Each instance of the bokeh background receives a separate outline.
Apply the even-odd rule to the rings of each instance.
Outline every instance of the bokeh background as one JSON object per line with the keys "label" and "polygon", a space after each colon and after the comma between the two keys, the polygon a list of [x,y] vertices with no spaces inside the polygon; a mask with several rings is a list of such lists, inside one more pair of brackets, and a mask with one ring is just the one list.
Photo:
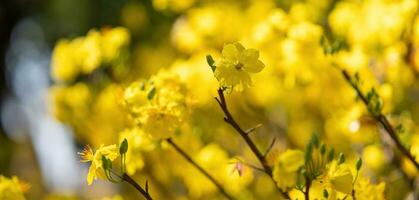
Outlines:
{"label": "bokeh background", "polygon": [[[0,148],[0,175],[15,176],[32,184],[25,196],[29,199],[99,199],[116,195],[129,199],[136,198],[136,192],[127,185],[116,185],[100,181],[91,186],[86,185],[87,165],[80,163],[77,154],[87,143],[96,148],[103,143],[107,144],[118,143],[122,131],[127,128],[125,116],[112,98],[121,89],[140,77],[146,79],[164,69],[179,75],[196,101],[190,118],[175,139],[193,156],[215,172],[218,165],[228,164],[226,160],[237,158],[253,163],[258,163],[238,135],[223,122],[222,114],[213,98],[216,94],[217,83],[205,61],[205,55],[210,54],[219,59],[223,44],[238,41],[247,47],[260,49],[261,60],[267,65],[264,71],[253,77],[254,86],[241,93],[234,93],[228,96],[232,111],[246,129],[259,124],[263,125],[253,136],[260,149],[266,148],[274,137],[278,139],[270,156],[272,161],[277,154],[287,148],[304,149],[313,132],[319,134],[323,141],[347,155],[348,162],[354,162],[359,156],[364,159],[363,174],[375,183],[385,182],[387,199],[416,199],[418,194],[418,173],[407,160],[403,159],[394,148],[391,141],[370,116],[362,103],[356,101],[354,91],[331,64],[320,43],[321,35],[336,36],[344,41],[348,49],[333,56],[334,61],[352,73],[359,72],[366,90],[372,86],[376,88],[384,103],[383,112],[389,116],[393,124],[403,124],[402,142],[413,152],[419,152],[419,80],[419,21],[417,0],[282,0],[58,0],[1,0],[0,5],[0,81],[1,99]],[[130,34],[128,49],[130,53],[122,71],[100,72],[64,84],[51,78],[51,59],[55,45],[60,39],[84,36],[92,29],[100,31],[120,26],[126,27]],[[221,199],[207,180],[196,172],[175,152],[162,145],[157,151],[141,151],[141,163],[137,165],[135,177],[142,182],[149,180],[152,193],[160,199]],[[225,178],[232,192],[244,199],[277,199],[278,195],[269,179],[258,172],[249,169],[250,173],[243,177]],[[64,117],[56,112],[64,103],[51,96],[51,88],[57,86],[71,89],[77,82],[85,85],[90,96],[64,113]],[[82,92],[74,87],[67,99],[83,100]]]}

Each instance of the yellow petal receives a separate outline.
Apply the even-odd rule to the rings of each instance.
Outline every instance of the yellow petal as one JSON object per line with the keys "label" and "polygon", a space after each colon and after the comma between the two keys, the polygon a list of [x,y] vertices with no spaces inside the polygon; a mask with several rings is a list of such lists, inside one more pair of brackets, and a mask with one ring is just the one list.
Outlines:
{"label": "yellow petal", "polygon": [[265,66],[260,60],[256,60],[256,61],[249,63],[245,63],[243,68],[244,68],[245,71],[252,73],[257,73],[261,71],[262,71],[262,70]]}
{"label": "yellow petal", "polygon": [[351,173],[348,170],[348,172],[339,176],[335,177],[332,180],[331,178],[331,183],[336,190],[343,193],[350,194],[352,191],[352,182],[353,178]]}
{"label": "yellow petal", "polygon": [[240,51],[239,50],[236,46],[237,45],[232,44],[228,44],[226,45],[225,45],[222,51],[222,54],[224,58],[230,61],[233,61],[238,60]]}
{"label": "yellow petal", "polygon": [[94,182],[92,181],[96,178],[96,174],[95,172],[96,168],[93,164],[89,167],[89,171],[87,177],[87,181],[88,185],[90,185]]}

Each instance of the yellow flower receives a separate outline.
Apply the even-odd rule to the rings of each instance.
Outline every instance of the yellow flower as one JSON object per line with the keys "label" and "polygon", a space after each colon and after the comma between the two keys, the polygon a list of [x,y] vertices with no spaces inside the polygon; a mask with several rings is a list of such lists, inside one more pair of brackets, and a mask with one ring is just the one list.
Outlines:
{"label": "yellow flower", "polygon": [[55,47],[52,54],[51,67],[51,74],[52,78],[56,81],[71,81],[79,74],[80,70],[80,69],[76,64],[74,60],[72,55],[74,54],[75,49],[74,49],[71,41],[65,40],[60,40]]}
{"label": "yellow flower", "polygon": [[355,196],[357,200],[384,200],[385,198],[384,191],[385,193],[385,184],[386,183],[382,182],[378,184],[372,184],[368,179],[360,176],[355,185]]}
{"label": "yellow flower", "polygon": [[81,162],[91,162],[91,164],[87,177],[87,181],[88,185],[91,185],[94,180],[98,178],[100,178],[105,179],[106,177],[105,172],[102,165],[102,156],[104,156],[110,160],[112,161],[116,159],[119,155],[119,148],[115,145],[111,145],[107,146],[101,145],[95,152],[88,146],[81,152],[77,154],[79,154],[81,158]]}
{"label": "yellow flower", "polygon": [[77,38],[72,42],[76,43],[79,42],[76,46],[75,48],[76,52],[74,58],[78,64],[81,68],[81,72],[85,74],[89,74],[91,73],[100,66],[102,59],[102,53],[100,48],[101,40],[101,36],[99,32],[95,30],[92,30],[88,32],[89,33],[85,36],[87,37]]}
{"label": "yellow flower", "polygon": [[329,191],[333,197],[335,191],[337,191],[345,194],[349,194],[352,192],[353,186],[353,177],[351,172],[347,164],[343,163],[344,164],[338,164],[336,160],[333,161],[327,165],[326,169],[326,173],[317,180],[315,180],[319,182],[325,187],[332,190],[331,193],[329,189]]}
{"label": "yellow flower", "polygon": [[127,46],[130,41],[130,37],[129,33],[127,29],[122,27],[115,27],[117,28],[109,29],[105,29],[102,33],[102,41],[101,39],[102,44],[103,58],[107,61],[111,61],[118,57],[121,51],[122,47],[123,47]]}
{"label": "yellow flower", "polygon": [[21,181],[15,176],[11,178],[3,177],[5,176],[0,175],[0,200],[24,200],[25,198],[23,194],[29,187],[30,186],[26,183]]}
{"label": "yellow flower", "polygon": [[297,173],[300,167],[304,166],[304,154],[302,151],[296,150],[288,150],[284,152],[277,158],[277,159],[274,166],[273,173],[273,177],[277,184],[277,186],[283,190],[285,190],[291,187],[295,186],[297,179]]}
{"label": "yellow flower", "polygon": [[218,63],[214,73],[219,82],[221,87],[225,87],[228,92],[234,90],[241,91],[245,88],[250,86],[251,82],[250,73],[256,73],[261,71],[265,66],[259,59],[259,51],[252,49],[246,49],[239,43],[235,43],[231,44],[226,44],[222,51],[222,60]]}
{"label": "yellow flower", "polygon": [[169,137],[182,123],[186,119],[188,112],[188,106],[190,102],[186,95],[187,91],[185,85],[180,80],[179,76],[162,71],[156,75],[151,77],[149,81],[140,81],[132,83],[124,92],[124,99],[125,105],[133,117],[135,122],[143,127],[146,132],[159,139]]}

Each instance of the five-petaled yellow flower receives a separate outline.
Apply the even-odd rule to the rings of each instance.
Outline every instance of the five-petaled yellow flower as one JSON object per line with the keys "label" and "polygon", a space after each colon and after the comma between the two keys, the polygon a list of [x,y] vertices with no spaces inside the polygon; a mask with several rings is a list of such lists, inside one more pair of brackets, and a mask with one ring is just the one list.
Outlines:
{"label": "five-petaled yellow flower", "polygon": [[86,146],[84,150],[81,152],[77,154],[79,154],[81,158],[81,162],[91,162],[91,164],[87,177],[87,181],[88,185],[92,184],[93,180],[97,179],[98,177],[102,179],[106,179],[106,175],[102,164],[102,156],[104,156],[110,160],[112,161],[116,159],[119,155],[119,150],[117,146],[118,145],[111,145],[107,146],[101,145],[94,153],[90,146]]}
{"label": "five-petaled yellow flower", "polygon": [[251,83],[250,73],[256,73],[261,71],[265,66],[259,59],[259,51],[252,49],[246,49],[239,43],[234,43],[230,44],[226,44],[222,51],[222,59],[217,64],[217,66],[214,72],[215,77],[217,78],[220,84],[220,87],[225,88],[227,92],[231,92],[232,90],[241,91],[246,87],[250,87]]}
{"label": "five-petaled yellow flower", "polygon": [[334,197],[337,195],[336,192],[340,192],[344,194],[349,194],[352,192],[353,186],[353,177],[348,165],[344,163],[342,164],[338,164],[336,160],[333,161],[327,165],[326,169],[326,173],[317,180],[325,188],[331,189],[330,191],[329,189],[330,197]]}

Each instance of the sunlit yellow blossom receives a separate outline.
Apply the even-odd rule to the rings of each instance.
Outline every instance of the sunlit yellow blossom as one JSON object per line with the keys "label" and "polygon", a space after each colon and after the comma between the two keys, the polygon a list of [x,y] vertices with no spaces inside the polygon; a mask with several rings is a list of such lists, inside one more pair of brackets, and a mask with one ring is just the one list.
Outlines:
{"label": "sunlit yellow blossom", "polygon": [[75,51],[74,58],[81,69],[81,72],[85,74],[89,74],[91,73],[100,66],[102,60],[101,43],[101,36],[99,32],[95,30],[90,30],[86,36],[86,37],[77,38],[73,41],[76,45],[74,51]]}
{"label": "sunlit yellow blossom", "polygon": [[29,188],[28,184],[21,181],[15,176],[11,177],[13,178],[8,178],[4,176],[0,175],[0,200],[24,200],[25,198],[23,194]]}
{"label": "sunlit yellow blossom", "polygon": [[297,179],[297,173],[300,167],[304,166],[304,154],[302,151],[296,150],[287,150],[281,154],[277,159],[274,166],[273,173],[273,177],[277,184],[280,189],[285,190],[294,186],[295,186]]}
{"label": "sunlit yellow blossom", "polygon": [[143,127],[146,132],[157,138],[167,138],[180,126],[185,119],[188,113],[189,100],[186,94],[187,92],[185,87],[177,75],[162,71],[152,77],[147,82],[143,81],[135,82],[126,89],[124,93],[124,98],[126,106],[137,123]]}
{"label": "sunlit yellow blossom", "polygon": [[256,73],[261,71],[265,66],[259,59],[259,51],[252,49],[246,49],[239,43],[235,43],[231,44],[226,44],[222,51],[222,58],[217,64],[214,74],[218,80],[221,87],[225,87],[229,91],[233,90],[240,91],[247,87],[251,86],[251,78],[249,73]]}
{"label": "sunlit yellow blossom", "polygon": [[127,46],[130,41],[130,36],[128,31],[126,28],[118,27],[117,28],[107,29],[103,29],[102,34],[101,46],[103,53],[103,58],[108,62],[113,60],[117,57],[118,57],[121,52],[122,48]]}
{"label": "sunlit yellow blossom", "polygon": [[363,153],[363,159],[365,163],[366,166],[372,169],[377,171],[381,169],[382,167],[386,165],[386,159],[385,154],[381,148],[382,147],[373,144],[364,148]]}
{"label": "sunlit yellow blossom", "polygon": [[340,164],[335,160],[334,160],[326,166],[326,170],[325,174],[315,180],[326,189],[328,189],[329,193],[333,196],[337,195],[336,192],[340,192],[344,194],[350,194],[352,191],[353,187],[352,182],[353,184],[353,176],[347,164],[344,163]]}
{"label": "sunlit yellow blossom", "polygon": [[112,161],[116,159],[119,155],[119,149],[116,145],[112,145],[106,146],[102,145],[95,151],[94,151],[88,146],[81,152],[77,154],[79,154],[81,158],[81,162],[91,162],[91,163],[87,177],[87,181],[88,185],[91,185],[94,180],[98,178],[105,179],[106,179],[105,171],[104,171],[102,163],[102,156],[104,156],[108,159]]}
{"label": "sunlit yellow blossom", "polygon": [[358,200],[382,200],[386,199],[385,196],[385,183],[383,182],[376,184],[371,183],[368,179],[363,177],[359,177],[354,187],[355,191],[355,199]]}
{"label": "sunlit yellow blossom", "polygon": [[55,47],[53,51],[51,63],[51,74],[52,78],[56,81],[70,81],[72,80],[79,74],[80,70],[79,66],[76,64],[74,58],[73,60],[73,55],[75,50],[72,45],[71,41],[63,39],[58,42]]}

